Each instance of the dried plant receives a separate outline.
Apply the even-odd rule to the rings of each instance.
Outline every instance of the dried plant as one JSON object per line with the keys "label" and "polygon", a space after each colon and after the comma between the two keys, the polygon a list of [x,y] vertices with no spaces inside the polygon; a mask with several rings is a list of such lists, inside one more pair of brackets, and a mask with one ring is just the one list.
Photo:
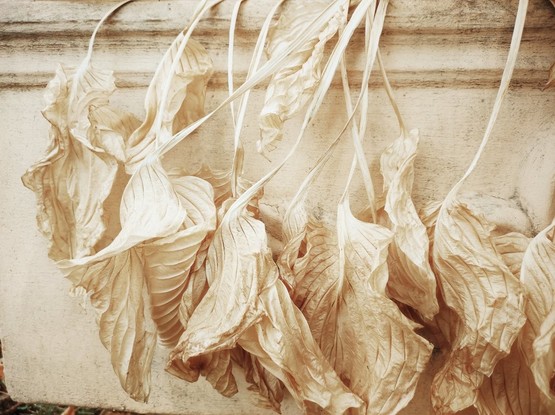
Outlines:
{"label": "dried plant", "polygon": [[[250,389],[260,394],[260,404],[279,412],[285,389],[306,413],[318,413],[320,407],[331,414],[396,414],[410,402],[432,353],[432,344],[420,335],[425,332],[448,356],[432,384],[431,399],[437,414],[450,414],[473,405],[483,414],[548,414],[555,406],[555,223],[532,239],[515,232],[495,232],[496,226],[460,198],[462,185],[474,169],[488,141],[512,74],[524,25],[528,0],[520,0],[508,61],[482,143],[466,173],[443,200],[417,210],[411,196],[419,141],[418,129],[407,129],[379,54],[379,44],[389,0],[276,1],[263,23],[244,83],[234,88],[234,36],[243,0],[237,0],[230,19],[227,98],[206,114],[205,95],[213,69],[209,53],[193,37],[194,29],[209,10],[221,1],[200,1],[187,28],[179,33],[162,59],[146,92],[143,121],[109,103],[115,87],[112,72],[91,66],[95,37],[102,23],[130,0],[113,8],[95,28],[86,57],[76,70],[60,68],[47,87],[45,117],[49,121],[51,142],[47,156],[24,173],[23,183],[37,194],[39,229],[50,240],[49,255],[76,288],[85,289],[98,316],[99,333],[123,389],[136,401],[149,399],[151,362],[156,345],[170,349],[166,371],[191,383],[203,375],[224,397],[238,393],[233,364],[242,366]],[[266,185],[296,153],[340,69],[347,118],[293,197],[282,221],[284,250],[272,253],[258,205]],[[224,170],[203,164],[201,170],[165,169],[164,156],[221,110],[230,107],[234,161]],[[286,120],[304,112],[303,122],[287,154],[274,168],[253,183],[244,177],[244,126],[251,90],[269,78],[264,104],[256,113],[260,123],[259,152],[278,146]],[[377,194],[363,147],[368,127],[369,79],[377,61],[389,100],[399,122],[400,135],[381,153],[382,195]],[[353,138],[353,158],[344,191],[338,201],[334,224],[326,222],[308,206],[309,190],[348,131]],[[364,26],[364,69],[358,98],[352,93],[344,54],[358,26]],[[110,195],[121,198],[118,234],[101,244],[105,230],[104,203]],[[367,204],[366,214],[351,210],[352,179],[359,171]],[[124,191],[113,185],[118,171],[127,173]]]}

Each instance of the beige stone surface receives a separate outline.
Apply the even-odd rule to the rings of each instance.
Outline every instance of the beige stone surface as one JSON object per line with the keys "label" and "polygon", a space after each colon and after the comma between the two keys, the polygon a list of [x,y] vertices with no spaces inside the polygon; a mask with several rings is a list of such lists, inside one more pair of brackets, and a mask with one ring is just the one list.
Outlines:
{"label": "beige stone surface", "polygon": [[[191,385],[167,375],[163,369],[167,350],[158,349],[153,366],[150,404],[139,404],[128,399],[120,388],[98,336],[93,309],[68,295],[69,285],[47,257],[46,242],[35,226],[35,196],[21,185],[20,175],[44,153],[47,137],[47,123],[41,116],[43,88],[58,64],[76,65],[85,54],[86,42],[96,22],[115,1],[4,1],[0,1],[0,169],[0,334],[4,350],[7,382],[14,399],[129,409],[142,412],[228,415],[265,412],[252,405],[257,398],[244,389],[230,400],[220,396],[203,380]],[[409,126],[421,129],[421,142],[416,165],[415,197],[417,204],[442,198],[464,171],[475,152],[486,125],[508,49],[516,2],[512,1],[396,0],[391,5],[382,44],[386,66]],[[541,91],[549,67],[555,59],[555,14],[548,0],[532,0],[514,80],[491,141],[478,167],[464,188],[491,196],[471,196],[490,216],[528,233],[542,228],[554,215],[555,151],[555,90]],[[119,90],[114,97],[114,102],[141,115],[145,86],[171,39],[187,22],[195,1],[155,1],[137,1],[121,11],[99,35],[93,63],[98,67],[115,69]],[[279,240],[279,219],[302,178],[340,128],[344,119],[341,91],[336,84],[296,157],[267,187],[262,211],[270,232]],[[221,169],[229,166],[232,141],[229,112],[224,111],[175,149],[165,162],[172,165],[200,165],[203,161]],[[217,69],[209,87],[208,104],[211,108],[226,95],[227,23],[233,2],[225,1],[199,27],[196,38],[210,50]],[[399,133],[378,75],[371,82],[370,133],[365,146],[379,187],[378,154]],[[325,213],[340,195],[353,150],[347,135],[326,172],[319,180],[310,198]],[[246,1],[238,29],[237,76],[242,80],[259,25],[271,1]],[[282,158],[292,137],[287,135],[283,145],[266,160],[256,154],[254,145],[247,145],[247,175],[254,179]],[[438,356],[419,386],[416,399],[403,414],[430,414],[428,390],[431,373],[441,362]],[[246,129],[247,142],[253,144],[257,137],[256,112],[264,97],[261,89],[254,92]],[[353,84],[360,78],[360,64],[354,51],[349,54],[354,65]],[[300,413],[290,399],[283,405],[283,414]],[[286,128],[293,132],[300,120],[292,120]],[[362,202],[357,191],[352,199],[356,207]],[[352,49],[363,44],[359,33]]]}

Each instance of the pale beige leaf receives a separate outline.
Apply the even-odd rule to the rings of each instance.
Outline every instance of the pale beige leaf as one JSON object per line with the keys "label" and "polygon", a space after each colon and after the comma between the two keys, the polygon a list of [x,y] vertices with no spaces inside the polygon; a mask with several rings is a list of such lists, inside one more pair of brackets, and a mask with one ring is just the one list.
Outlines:
{"label": "pale beige leaf", "polygon": [[236,363],[244,369],[246,381],[250,384],[248,388],[251,391],[256,392],[258,397],[256,405],[263,408],[271,409],[278,413],[281,413],[281,403],[284,397],[284,392],[285,388],[282,382],[261,365],[257,358],[244,350],[238,346],[232,352],[232,357]]}
{"label": "pale beige leaf", "polygon": [[55,260],[65,259],[85,256],[91,254],[96,243],[102,236],[105,230],[103,218],[103,204],[110,193],[117,169],[117,161],[100,148],[92,146],[86,136],[96,128],[89,118],[91,107],[105,107],[108,103],[108,98],[114,88],[112,72],[96,70],[90,67],[77,80],[73,71],[59,67],[54,78],[47,86],[46,99],[47,105],[43,114],[50,124],[50,141],[47,156],[29,169],[22,178],[24,185],[36,193],[38,213],[37,220],[40,231],[49,239],[49,256]]}
{"label": "pale beige leaf", "polygon": [[387,263],[388,249],[393,239],[393,234],[386,228],[380,225],[361,221],[353,216],[348,200],[339,204],[337,216],[337,230],[339,243],[344,249],[346,260],[346,272],[349,278],[357,278],[370,286],[375,292],[385,297],[387,293],[385,289],[388,282],[388,268]]}
{"label": "pale beige leaf", "polygon": [[515,343],[509,355],[498,362],[493,373],[490,377],[485,378],[479,390],[475,405],[480,415],[548,415],[554,413],[542,403],[541,394],[536,385],[532,374],[517,343]]}
{"label": "pale beige leaf", "polygon": [[427,203],[420,209],[419,208],[418,214],[423,224],[426,228],[426,230],[430,244],[430,256],[432,256],[433,252],[432,248],[434,239],[435,227],[441,206],[442,202],[440,201],[432,201]]}
{"label": "pale beige leaf", "polygon": [[272,76],[266,92],[265,102],[260,114],[260,122],[261,137],[257,145],[260,152],[271,148],[274,141],[281,139],[284,122],[298,114],[311,98],[322,76],[324,53],[326,44],[337,32],[340,26],[345,22],[346,10],[350,3],[346,0],[316,0],[308,2],[294,0],[286,3],[286,7],[275,26],[271,29],[268,38],[267,53],[270,59],[283,53],[294,40],[305,31],[307,26],[325,10],[333,2],[334,16],[320,27],[318,32],[309,38],[304,44],[289,55],[280,69]]}
{"label": "pale beige leaf", "polygon": [[508,354],[521,328],[525,322],[524,309],[525,302],[520,283],[504,263],[493,242],[491,233],[492,227],[481,217],[473,214],[471,210],[457,199],[457,194],[467,178],[472,174],[489,140],[506,94],[516,62],[523,31],[528,4],[528,0],[519,0],[509,52],[493,108],[479,148],[464,175],[451,190],[442,204],[436,224],[433,253],[434,264],[437,271],[440,290],[446,305],[457,314],[459,321],[456,333],[451,340],[451,352],[447,362],[434,379],[432,385],[432,403],[437,413],[453,413],[468,407],[476,402],[478,390],[486,376],[490,376],[499,360]]}
{"label": "pale beige leaf", "polygon": [[477,392],[485,376],[490,376],[498,361],[508,355],[521,327],[524,323],[524,304],[520,283],[505,264],[497,251],[491,234],[492,226],[481,217],[476,215],[464,204],[450,198],[443,203],[436,224],[433,251],[434,265],[438,272],[438,282],[446,305],[455,312],[460,322],[451,341],[451,350],[449,359],[435,377],[432,386],[432,402],[437,413],[452,413],[473,405],[477,397]]}
{"label": "pale beige leaf", "polygon": [[170,347],[175,346],[184,330],[179,318],[179,309],[183,296],[189,285],[197,284],[190,279],[194,274],[194,264],[208,234],[214,231],[216,226],[216,209],[214,205],[212,188],[209,183],[197,177],[191,176],[171,177],[172,185],[179,197],[182,205],[187,211],[184,228],[176,233],[144,244],[145,271],[147,278],[152,307],[153,318],[157,326],[160,340],[163,345]]}
{"label": "pale beige leaf", "polygon": [[[177,132],[204,115],[204,106],[206,86],[212,74],[212,62],[203,46],[193,39],[189,39],[182,53],[178,53],[186,35],[182,32],[176,38],[162,59],[150,84],[145,99],[145,106],[146,116],[140,127],[134,131],[129,140],[126,168],[129,172],[133,172],[137,166],[154,148],[167,142]],[[163,97],[165,88],[169,88],[165,102]],[[172,70],[176,62],[175,72]]]}
{"label": "pale beige leaf", "polygon": [[[214,198],[215,204],[218,209],[222,206],[224,202],[232,197],[231,182],[231,172],[228,170],[212,170],[208,165],[204,165],[192,175],[202,178],[207,181],[213,186],[214,192]],[[250,201],[247,208],[255,217],[259,217],[259,200],[264,196],[264,191],[262,187],[253,197]],[[238,180],[237,196],[241,195],[253,184],[249,180],[243,177],[239,177]]]}
{"label": "pale beige leaf", "polygon": [[88,129],[88,139],[92,146],[103,149],[107,153],[112,155],[120,162],[125,162],[126,157],[125,152],[127,141],[135,129],[140,125],[140,121],[132,114],[109,106],[104,106],[100,107],[90,107],[89,120],[92,128]]}
{"label": "pale beige leaf", "polygon": [[213,387],[213,388],[226,397],[230,397],[236,394],[238,390],[236,382],[232,372],[232,362],[230,350],[222,350],[197,356],[186,361],[175,359],[170,360],[165,369],[170,373],[188,382],[196,382],[202,374]]}
{"label": "pale beige leaf", "polygon": [[521,271],[521,279],[528,301],[526,305],[526,313],[527,321],[522,331],[521,338],[521,345],[528,360],[529,365],[531,365],[534,357],[532,344],[540,332],[540,327],[547,316],[555,306],[555,245],[551,239],[555,228],[555,224],[551,224],[550,226],[538,234],[530,243],[524,255]]}
{"label": "pale beige leaf", "polygon": [[100,339],[111,355],[112,365],[124,390],[135,400],[147,401],[150,390],[150,368],[157,338],[155,325],[151,318],[148,292],[143,270],[140,248],[133,248],[91,263],[85,269],[75,268],[69,271],[68,278],[91,294],[91,303],[99,315]]}
{"label": "pale beige leaf", "polygon": [[244,205],[231,207],[216,232],[208,253],[206,268],[209,290],[191,316],[179,343],[170,356],[171,364],[185,364],[203,355],[232,348],[238,344],[256,357],[263,366],[282,381],[301,406],[306,399],[336,413],[343,413],[347,408],[359,406],[359,401],[345,387],[326,361],[312,338],[307,324],[299,310],[294,307],[282,283],[278,279],[278,271],[268,247],[264,224],[248,214]]}
{"label": "pale beige leaf", "polygon": [[436,279],[429,262],[429,242],[425,227],[420,220],[411,197],[414,178],[414,161],[416,154],[419,137],[417,129],[407,134],[404,133],[389,146],[383,153],[381,157],[381,171],[384,178],[384,190],[386,194],[385,209],[391,223],[391,228],[394,233],[394,242],[390,247],[390,268],[396,272],[391,272],[388,284],[388,290],[393,298],[411,307],[421,313],[423,317],[429,320],[438,312],[439,308],[436,296]]}
{"label": "pale beige leaf", "polygon": [[524,255],[531,239],[518,232],[510,232],[505,234],[493,237],[493,241],[497,251],[502,257],[504,262],[515,277],[520,279],[520,273]]}
{"label": "pale beige leaf", "polygon": [[[531,239],[518,232],[511,232],[492,237],[496,249],[501,256],[504,262],[516,278],[519,278],[522,258],[530,240]],[[432,322],[425,322],[428,333],[433,336],[435,344],[439,345],[441,349],[449,347],[451,341],[454,339],[459,328],[460,321],[455,312],[446,306],[440,295],[439,299],[440,307],[440,313],[436,315]],[[432,201],[425,204],[419,211],[419,216],[426,228],[430,245],[430,260],[433,268],[433,260],[432,256],[435,227],[441,206],[441,202]],[[505,227],[504,223],[498,224],[496,222],[495,226]]]}
{"label": "pale beige leaf", "polygon": [[[189,382],[196,382],[200,375],[204,376],[218,392],[227,397],[233,396],[238,391],[236,382],[232,372],[232,364],[229,350],[222,350],[196,357],[185,362],[178,360],[171,360],[167,362],[166,369],[169,373]],[[210,244],[211,239],[209,235],[199,249],[196,260],[191,269],[187,284],[183,293],[178,311],[181,325],[180,334],[187,328],[190,317],[208,290],[204,264],[205,254]]]}
{"label": "pale beige leaf", "polygon": [[[413,331],[415,326],[402,314],[393,302],[373,289],[369,283],[372,279],[370,272],[386,272],[387,242],[391,241],[392,235],[383,230],[379,231],[385,238],[378,248],[359,250],[346,244],[345,276],[343,282],[341,277],[338,247],[332,233],[313,223],[309,227],[306,240],[307,250],[302,260],[307,264],[303,270],[303,279],[298,281],[293,295],[306,317],[315,337],[327,358],[347,385],[366,402],[366,409],[359,413],[372,414],[394,414],[406,406],[413,396],[419,375],[423,370],[431,353],[431,346]],[[403,384],[402,391],[395,386]]]}
{"label": "pale beige leaf", "polygon": [[534,360],[531,367],[536,383],[544,395],[542,398],[547,398],[546,403],[550,404],[551,408],[555,411],[555,309],[552,309],[545,319],[540,328],[539,336],[534,341],[533,346],[534,356]]}
{"label": "pale beige leaf", "polygon": [[527,320],[520,337],[520,343],[525,355],[528,364],[532,369],[535,379],[545,398],[551,401],[555,401],[554,375],[555,371],[555,350],[551,346],[555,330],[555,241],[555,221],[532,239],[524,255],[521,271],[521,278],[528,300],[526,304],[526,312]]}
{"label": "pale beige leaf", "polygon": [[[543,401],[541,393],[536,384],[521,347],[515,342],[509,355],[499,361],[490,377],[485,378],[479,390],[475,405],[480,414],[505,415],[545,415],[553,413],[553,404],[550,409]],[[498,251],[502,256],[504,261],[514,275],[519,279],[523,256],[531,239],[517,232],[511,232],[506,234],[495,237],[494,241]]]}
{"label": "pale beige leaf", "polygon": [[302,313],[291,301],[285,287],[281,281],[277,280],[275,284],[262,292],[261,297],[265,312],[259,324],[251,326],[240,340],[239,345],[255,356],[266,369],[280,379],[285,385],[299,406],[305,407],[305,401],[316,404],[331,414],[342,414],[348,409],[355,410],[361,406],[361,401],[353,394],[345,386],[324,357],[318,346],[310,333],[310,329]]}
{"label": "pale beige leaf", "polygon": [[91,256],[58,262],[59,267],[75,286],[83,286],[91,295],[91,301],[100,314],[100,336],[103,343],[111,353],[113,367],[122,385],[132,398],[139,400],[147,400],[149,391],[150,367],[153,349],[156,343],[156,329],[151,317],[150,302],[144,271],[141,243],[150,239],[171,235],[178,231],[185,219],[186,212],[166,173],[156,159],[144,163],[130,180],[122,196],[120,221],[123,228],[110,245]]}
{"label": "pale beige leaf", "polygon": [[122,230],[107,247],[92,256],[70,261],[63,261],[59,264],[62,268],[67,265],[72,266],[85,265],[94,261],[105,258],[135,246],[150,239],[163,237],[174,234],[182,226],[187,213],[173,185],[158,159],[153,158],[142,164],[135,174],[130,179],[123,193],[120,208],[120,221]]}

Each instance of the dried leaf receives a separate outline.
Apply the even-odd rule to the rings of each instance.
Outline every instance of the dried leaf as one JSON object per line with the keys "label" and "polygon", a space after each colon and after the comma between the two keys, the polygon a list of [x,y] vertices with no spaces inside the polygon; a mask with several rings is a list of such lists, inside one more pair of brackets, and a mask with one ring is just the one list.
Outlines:
{"label": "dried leaf", "polygon": [[104,106],[100,107],[90,107],[89,120],[91,127],[88,131],[88,140],[92,146],[103,150],[107,153],[113,156],[120,162],[124,163],[126,158],[125,153],[128,139],[136,128],[140,125],[140,121],[132,114],[109,106]]}
{"label": "dried leaf", "polygon": [[204,376],[209,383],[221,394],[226,397],[230,397],[236,394],[238,390],[236,382],[232,372],[232,363],[230,350],[222,350],[197,356],[186,361],[175,359],[170,360],[166,366],[166,370],[173,375],[178,377],[188,382],[196,382],[200,375]]}
{"label": "dried leaf", "polygon": [[[218,209],[222,206],[225,201],[232,198],[231,179],[231,172],[228,170],[212,170],[208,165],[203,165],[200,169],[195,172],[194,175],[208,181],[212,186],[214,190],[214,198],[215,204]],[[253,197],[249,203],[247,208],[255,217],[259,218],[259,202],[265,193],[262,187]],[[245,191],[251,187],[253,183],[244,177],[239,177],[238,180],[237,196],[242,195]]]}
{"label": "dried leaf", "polygon": [[350,3],[345,0],[316,0],[309,3],[300,1],[288,2],[276,25],[270,31],[267,48],[267,53],[270,59],[283,53],[287,48],[300,34],[306,30],[306,26],[316,18],[329,7],[333,8],[333,17],[323,23],[318,32],[313,35],[300,47],[287,57],[286,62],[271,79],[266,92],[265,103],[261,111],[260,120],[261,138],[257,144],[259,151],[268,150],[274,141],[281,139],[283,124],[286,120],[298,114],[312,96],[322,76],[324,50],[327,43],[337,32],[340,26],[345,23],[346,10]]}
{"label": "dried leaf", "polygon": [[[480,414],[505,415],[546,415],[553,412],[542,402],[541,394],[535,382],[522,350],[519,346],[519,342],[515,342],[509,355],[499,361],[490,377],[485,378],[479,390],[475,405]],[[502,256],[504,261],[514,275],[519,279],[522,260],[530,239],[516,231],[493,238],[498,251]]]}
{"label": "dried leaf", "polygon": [[49,239],[49,257],[55,260],[81,257],[93,253],[93,248],[105,231],[105,225],[102,218],[104,202],[110,193],[117,169],[117,162],[100,148],[92,146],[87,137],[96,128],[89,119],[90,107],[102,108],[108,104],[108,98],[114,88],[112,73],[87,67],[85,72],[75,72],[59,67],[53,80],[48,83],[46,95],[47,105],[43,114],[50,124],[50,142],[47,156],[29,169],[22,178],[24,185],[35,192],[37,196],[37,220],[40,231]]}
{"label": "dried leaf", "polygon": [[68,278],[91,293],[91,303],[99,315],[100,339],[111,355],[112,366],[119,378],[122,387],[133,399],[146,402],[150,391],[150,368],[157,337],[155,325],[151,318],[151,312],[149,308],[149,296],[143,270],[140,248],[131,248],[99,261],[93,262],[82,268],[77,267],[69,270]]}
{"label": "dried leaf", "polygon": [[553,410],[555,410],[555,310],[551,310],[540,327],[540,331],[538,336],[533,343],[534,353],[534,361],[531,367],[536,383],[547,399],[546,400]]}
{"label": "dried leaf", "polygon": [[496,249],[511,272],[516,278],[520,279],[520,273],[523,260],[524,254],[530,242],[530,238],[518,232],[510,232],[505,234],[494,237],[493,239]]}
{"label": "dried leaf", "polygon": [[490,377],[485,378],[479,390],[475,405],[480,415],[547,415],[553,413],[542,403],[541,394],[536,385],[532,374],[517,343],[515,343],[509,355],[499,361]]}
{"label": "dried leaf", "polygon": [[299,406],[305,408],[305,401],[316,404],[331,414],[342,414],[349,408],[357,408],[361,407],[361,401],[353,394],[345,386],[324,357],[310,333],[309,327],[302,313],[291,301],[284,285],[279,280],[261,294],[261,299],[265,308],[265,312],[260,323],[250,327],[238,343],[250,353],[257,357],[260,363],[283,382]]}
{"label": "dried leaf", "polygon": [[69,406],[60,414],[63,415],[76,415],[76,408],[73,406]]}
{"label": "dried leaf", "polygon": [[470,209],[456,197],[464,182],[473,172],[490,137],[513,73],[522,36],[528,4],[528,0],[520,0],[507,60],[492,111],[480,146],[465,174],[453,187],[442,204],[436,224],[433,253],[434,265],[438,273],[438,282],[444,301],[458,316],[457,331],[451,341],[451,351],[449,359],[435,377],[432,384],[432,403],[437,413],[453,413],[468,407],[476,402],[478,390],[485,376],[491,375],[497,362],[508,354],[525,320],[523,298],[520,283],[504,263],[492,240],[491,227],[482,217],[474,215]]}
{"label": "dried leaf", "polygon": [[117,253],[153,238],[161,238],[176,233],[184,223],[187,213],[175,188],[159,160],[152,158],[142,164],[129,181],[123,193],[120,210],[120,221],[122,229],[111,244],[93,256],[88,258],[78,259],[68,262],[74,265],[82,265]]}
{"label": "dried leaf", "polygon": [[411,197],[414,175],[414,162],[419,138],[417,130],[413,130],[408,134],[404,133],[388,147],[381,156],[381,171],[384,178],[384,190],[386,194],[385,209],[391,222],[395,242],[390,247],[390,266],[396,271],[391,273],[388,285],[388,290],[395,299],[410,306],[422,314],[425,319],[430,320],[439,311],[439,307],[436,296],[436,279],[429,262],[429,242],[425,227],[420,220]]}
{"label": "dried leaf", "polygon": [[555,402],[555,390],[554,386],[555,370],[555,351],[552,347],[552,342],[555,331],[554,319],[555,307],[555,245],[554,241],[555,229],[555,222],[532,239],[524,255],[521,272],[521,278],[528,300],[526,304],[526,312],[527,320],[520,337],[520,343],[528,364],[532,370],[537,384],[540,388],[546,399]]}
{"label": "dried leaf", "polygon": [[245,371],[245,378],[250,385],[247,389],[257,393],[258,397],[256,405],[260,407],[273,410],[278,413],[281,413],[281,405],[284,395],[284,386],[282,382],[261,365],[257,358],[242,349],[239,346],[232,351],[232,357],[236,363],[240,365]]}
{"label": "dried leaf", "polygon": [[433,252],[434,264],[438,272],[438,280],[443,298],[447,306],[455,312],[460,322],[457,326],[457,331],[450,340],[451,348],[449,359],[434,379],[432,386],[432,400],[435,410],[441,413],[452,413],[473,405],[477,397],[477,392],[485,376],[490,376],[498,361],[509,354],[511,347],[524,323],[524,303],[519,282],[504,263],[496,248],[491,234],[492,228],[482,217],[476,215],[462,202],[455,200],[446,200],[442,206],[436,224]]}
{"label": "dried leaf", "polygon": [[176,233],[145,244],[144,248],[145,266],[152,307],[153,318],[157,326],[160,340],[163,345],[170,347],[175,346],[184,330],[179,318],[179,309],[183,295],[189,285],[198,284],[192,279],[195,270],[194,266],[198,255],[208,234],[216,229],[216,210],[213,199],[213,191],[209,183],[197,177],[191,176],[171,177],[172,185],[180,199],[182,205],[187,211],[184,228]]}
{"label": "dried leaf", "polygon": [[[145,99],[146,117],[141,125],[132,135],[129,140],[126,169],[130,172],[134,171],[139,163],[155,148],[169,141],[174,134],[204,115],[204,106],[206,86],[212,74],[212,62],[203,46],[193,39],[186,39],[186,35],[183,31],[176,38],[162,59],[150,84]],[[187,42],[182,51],[182,42]],[[166,99],[163,98],[166,91]]]}
{"label": "dried leaf", "polygon": [[521,338],[521,345],[527,357],[529,365],[533,362],[534,355],[532,346],[535,339],[539,334],[541,325],[549,313],[555,306],[555,282],[553,277],[555,274],[555,267],[553,259],[555,256],[555,246],[549,237],[555,226],[552,224],[532,239],[524,255],[521,271],[521,280],[526,294],[529,299],[526,305],[526,311],[527,321],[522,331]]}
{"label": "dried leaf", "polygon": [[206,270],[209,287],[208,291],[192,315],[176,349],[172,352],[170,364],[185,364],[201,356],[218,351],[231,349],[237,344],[256,357],[263,366],[282,381],[289,390],[299,405],[304,405],[304,401],[311,401],[334,413],[343,413],[347,408],[359,406],[359,402],[345,387],[327,363],[313,340],[305,320],[299,310],[294,307],[283,285],[278,279],[278,271],[267,245],[265,227],[261,222],[246,213],[245,206],[248,201],[248,195],[242,199],[244,203],[232,205],[217,230],[208,254]]}
{"label": "dried leaf", "polygon": [[91,293],[91,302],[99,314],[100,335],[102,343],[112,354],[112,364],[122,386],[133,399],[147,401],[150,389],[150,367],[154,348],[156,344],[156,329],[151,317],[150,302],[144,270],[141,243],[154,238],[161,238],[176,233],[184,222],[186,212],[170,180],[158,161],[154,159],[143,164],[130,180],[123,194],[120,211],[122,230],[108,246],[92,256],[57,262],[59,267],[75,286],[81,286]]}
{"label": "dried leaf", "polygon": [[[415,327],[399,310],[391,300],[376,291],[372,285],[372,281],[382,281],[384,277],[377,277],[372,274],[384,274],[387,283],[387,249],[393,235],[382,226],[356,221],[347,206],[341,204],[338,214],[339,239],[344,238],[344,264],[342,265],[340,249],[333,233],[313,220],[308,221],[305,231],[306,252],[300,256],[295,266],[296,282],[292,296],[306,317],[315,338],[327,358],[343,380],[366,403],[365,414],[395,414],[405,406],[413,397],[417,381],[431,353],[430,345],[412,331]],[[396,384],[404,384],[402,392],[396,388]]]}

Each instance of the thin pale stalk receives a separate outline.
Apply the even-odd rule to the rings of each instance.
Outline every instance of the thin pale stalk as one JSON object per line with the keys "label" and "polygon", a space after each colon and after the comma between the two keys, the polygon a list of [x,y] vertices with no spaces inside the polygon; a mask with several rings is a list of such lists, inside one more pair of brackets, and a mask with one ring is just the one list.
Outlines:
{"label": "thin pale stalk", "polygon": [[502,103],[507,92],[516,62],[521,41],[528,4],[528,0],[520,0],[517,13],[509,51],[507,61],[503,73],[500,85],[488,123],[482,140],[478,150],[464,175],[455,185],[451,190],[446,197],[442,207],[446,205],[446,202],[454,197],[464,182],[474,170],[489,140],[499,113]]}
{"label": "thin pale stalk", "polygon": [[406,125],[403,118],[399,108],[392,88],[387,75],[379,49],[378,48],[377,58],[385,89],[397,119],[399,126],[400,131],[403,136],[409,135],[405,126]]}
{"label": "thin pale stalk", "polygon": [[[84,76],[85,73],[90,64],[92,57],[93,50],[96,37],[99,30],[104,23],[108,19],[116,12],[121,8],[127,4],[136,0],[125,0],[115,6],[103,16],[96,26],[93,32],[89,41],[88,49],[87,54],[83,60],[75,73],[74,80],[76,80]],[[78,82],[73,81],[72,88],[69,100],[68,106],[72,105],[76,95],[77,94]]]}
{"label": "thin pale stalk", "polygon": [[[375,195],[367,161],[362,146],[362,138],[366,129],[367,109],[367,104],[365,110],[361,112],[361,118],[360,129],[358,133],[353,128],[353,138],[355,150],[355,156],[353,160],[345,189],[339,203],[346,203],[349,193],[350,184],[353,177],[357,162],[360,167],[371,209],[372,217],[373,221],[376,222],[376,216]],[[370,34],[365,36],[369,39],[366,41],[367,48],[367,56],[366,63],[363,74],[361,97],[367,103],[368,99],[368,83],[378,50],[379,41],[383,27],[388,1],[380,1],[376,14],[377,24],[371,26],[372,14],[370,10],[367,14],[367,24],[366,28],[371,27]],[[345,99],[348,113],[352,111],[350,107],[350,91],[346,71],[342,71],[342,77],[344,81],[344,87]]]}
{"label": "thin pale stalk", "polygon": [[[250,95],[251,90],[249,88],[241,98],[239,104],[238,115],[234,131],[234,157],[232,166],[231,181],[232,193],[233,197],[237,197],[238,176],[242,174],[244,157],[244,153],[241,138],[241,132],[246,114],[247,105]],[[279,0],[272,8],[265,19],[255,46],[247,74],[247,81],[251,76],[257,70],[263,55],[265,42],[271,25],[273,16],[284,0]]]}
{"label": "thin pale stalk", "polygon": [[[349,197],[349,189],[357,164],[357,159],[362,148],[362,144],[366,129],[366,116],[368,109],[368,84],[361,83],[361,93],[363,93],[361,113],[361,120],[358,131],[356,127],[356,119],[354,119],[352,127],[352,134],[355,151],[344,192],[340,200],[342,201]],[[376,218],[375,209],[375,199],[374,188],[369,171],[368,166],[359,162],[367,197],[371,207],[372,220],[375,222]],[[344,96],[347,113],[349,117],[353,112],[351,100],[351,94],[345,60],[343,57],[341,64],[341,73]],[[366,64],[368,64],[368,50],[370,35],[369,16],[372,12],[370,9],[367,13],[365,28],[365,38]]]}
{"label": "thin pale stalk", "polygon": [[[364,17],[367,10],[375,0],[362,0],[353,13],[350,20],[346,26],[330,56],[323,73],[322,78],[306,112],[305,117],[298,136],[294,144],[288,153],[278,166],[273,169],[252,186],[240,197],[236,201],[230,208],[224,219],[230,217],[232,213],[245,207],[251,199],[283,166],[292,156],[298,147],[310,122],[315,116],[323,101],[325,95],[335,74],[337,67],[354,32]],[[351,116],[345,125],[339,136],[341,136],[352,120]],[[357,107],[361,100],[362,93],[357,102]]]}
{"label": "thin pale stalk", "polygon": [[[228,59],[227,63],[228,69],[228,95],[232,95],[234,88],[233,72],[234,64],[234,48],[235,30],[240,8],[244,0],[237,0],[233,8],[231,17],[230,21],[230,25],[228,41]],[[233,125],[235,129],[235,117],[234,104],[232,101],[230,104],[230,110],[232,118]]]}

